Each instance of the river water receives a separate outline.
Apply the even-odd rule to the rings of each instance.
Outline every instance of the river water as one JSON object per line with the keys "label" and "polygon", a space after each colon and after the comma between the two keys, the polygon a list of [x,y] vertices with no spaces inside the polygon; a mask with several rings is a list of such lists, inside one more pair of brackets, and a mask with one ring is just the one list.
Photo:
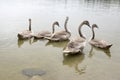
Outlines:
{"label": "river water", "polygon": [[[40,75],[40,79],[47,80],[102,80],[100,79],[107,80],[119,80],[120,78],[120,46],[119,48],[120,42],[120,28],[119,30],[120,24],[120,0],[8,0],[1,0],[0,5],[0,80],[39,80],[39,77],[35,78],[28,77],[23,74],[22,75],[22,70],[31,68],[44,70],[47,73],[41,76]],[[56,28],[56,32],[57,31],[64,29],[63,27],[66,16],[69,16],[68,27],[72,34],[71,38],[73,38],[78,35],[78,27],[82,21],[87,20],[89,21],[91,25],[95,23],[96,24],[98,25],[99,29],[95,29],[96,35],[96,39],[103,39],[114,45],[109,49],[111,50],[107,51],[104,51],[99,49],[93,48],[87,43],[87,44],[84,50],[84,54],[80,55],[70,56],[63,56],[62,52],[63,48],[67,43],[67,42],[52,43],[48,43],[48,41],[46,40],[34,40],[33,38],[29,40],[22,41],[18,40],[17,36],[18,32],[19,32],[28,28],[28,19],[31,18],[32,20],[32,30],[36,33],[40,31],[47,30],[51,30],[52,23],[55,21],[59,21],[61,27],[60,28]],[[89,40],[91,36],[91,31],[89,28],[85,27],[81,29],[83,33],[86,37],[88,41]]]}

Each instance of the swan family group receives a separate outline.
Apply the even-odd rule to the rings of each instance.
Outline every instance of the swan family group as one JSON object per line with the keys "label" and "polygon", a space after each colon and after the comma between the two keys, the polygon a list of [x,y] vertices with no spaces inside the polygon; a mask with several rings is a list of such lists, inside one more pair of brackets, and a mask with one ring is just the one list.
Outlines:
{"label": "swan family group", "polygon": [[42,31],[37,34],[34,34],[31,30],[31,19],[29,19],[29,30],[26,30],[19,33],[18,33],[17,37],[18,35],[18,39],[23,39],[21,40],[28,39],[29,39],[33,37],[36,39],[46,39],[50,41],[57,42],[69,40],[66,46],[64,47],[63,52],[65,54],[72,54],[83,53],[83,50],[86,44],[86,39],[83,35],[81,31],[82,26],[85,25],[86,25],[90,28],[91,28],[92,33],[92,37],[90,41],[89,40],[89,44],[95,47],[102,49],[109,49],[112,45],[113,44],[108,44],[106,41],[102,40],[97,40],[95,39],[95,35],[94,28],[98,28],[99,27],[95,24],[94,23],[91,27],[90,24],[87,20],[86,20],[81,23],[78,28],[78,32],[80,36],[71,40],[70,41],[69,39],[71,35],[71,31],[70,33],[67,28],[67,24],[69,19],[69,17],[66,17],[66,19],[64,25],[65,30],[60,31],[56,32],[55,31],[55,26],[58,26],[59,28],[59,22],[57,21],[54,22],[52,26],[52,32],[46,31]]}

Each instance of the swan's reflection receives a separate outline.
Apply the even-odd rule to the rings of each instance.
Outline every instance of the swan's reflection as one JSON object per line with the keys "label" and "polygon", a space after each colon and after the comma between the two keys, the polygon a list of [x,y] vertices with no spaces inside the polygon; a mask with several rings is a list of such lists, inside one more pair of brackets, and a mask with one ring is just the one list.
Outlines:
{"label": "swan's reflection", "polygon": [[32,44],[37,42],[40,41],[46,41],[46,39],[42,38],[44,39],[41,39],[33,38]]}
{"label": "swan's reflection", "polygon": [[34,38],[32,42],[33,43],[35,43],[39,40]]}
{"label": "swan's reflection", "polygon": [[63,48],[66,44],[67,46],[67,44],[69,40],[65,41],[59,42],[54,42],[48,41],[46,44],[46,46],[52,45],[54,47]]}
{"label": "swan's reflection", "polygon": [[111,56],[110,49],[103,49],[97,48],[91,45],[91,49],[89,53],[89,57],[91,58],[94,54],[93,50],[96,49],[97,51],[101,51],[105,53],[110,59]]}
{"label": "swan's reflection", "polygon": [[[99,6],[102,6],[102,8],[103,9],[108,9],[112,8],[113,5],[116,5],[114,6],[119,8],[120,6],[119,7],[120,3],[120,0],[84,0],[84,3],[87,4],[88,7],[96,7],[97,6],[100,8]],[[96,4],[97,4],[98,5],[96,5]]]}
{"label": "swan's reflection", "polygon": [[84,60],[85,56],[84,54],[78,54],[74,55],[63,55],[64,60],[63,61],[63,65],[68,65],[70,67],[74,67],[75,71],[80,74],[81,74],[85,73],[86,67],[86,66],[80,68],[79,66],[80,62],[81,64],[83,60]]}
{"label": "swan's reflection", "polygon": [[20,48],[24,43],[25,42],[29,42],[30,46],[32,44],[32,40],[30,39],[24,40],[18,39],[18,48]]}

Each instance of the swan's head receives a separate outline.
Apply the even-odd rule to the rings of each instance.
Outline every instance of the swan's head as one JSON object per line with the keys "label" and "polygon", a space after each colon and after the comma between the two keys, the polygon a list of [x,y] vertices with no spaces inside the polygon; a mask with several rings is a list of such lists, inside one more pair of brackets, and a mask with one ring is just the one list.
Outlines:
{"label": "swan's head", "polygon": [[66,20],[67,22],[69,18],[69,17],[67,15]]}
{"label": "swan's head", "polygon": [[54,25],[58,25],[56,26],[60,27],[59,23],[60,22],[56,21],[52,24]]}
{"label": "swan's head", "polygon": [[90,24],[88,23],[90,22],[86,20],[82,22],[82,25],[86,25],[90,27],[91,28]]}
{"label": "swan's head", "polygon": [[29,20],[30,21],[31,21],[30,17]]}
{"label": "swan's head", "polygon": [[93,23],[92,28],[100,28],[95,24],[94,25]]}

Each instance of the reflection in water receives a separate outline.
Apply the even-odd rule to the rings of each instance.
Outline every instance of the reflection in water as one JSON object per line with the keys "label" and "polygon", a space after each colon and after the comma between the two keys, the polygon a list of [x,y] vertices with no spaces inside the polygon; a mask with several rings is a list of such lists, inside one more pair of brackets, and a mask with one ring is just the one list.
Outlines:
{"label": "reflection in water", "polygon": [[33,43],[35,43],[39,40],[34,38],[32,42]]}
{"label": "reflection in water", "polygon": [[18,47],[20,48],[24,43],[25,42],[29,42],[30,45],[32,45],[32,44],[37,42],[38,41],[45,41],[45,39],[35,39],[31,38],[31,39],[24,40],[18,39]]}
{"label": "reflection in water", "polygon": [[32,44],[37,42],[38,41],[46,41],[46,39],[42,38],[44,39],[38,39],[34,38],[32,42]]}
{"label": "reflection in water", "polygon": [[91,8],[95,7],[103,9],[103,8],[106,9],[104,8],[108,9],[112,7],[110,6],[114,7],[112,6],[120,8],[120,0],[84,0],[84,1],[88,7],[93,7]]}
{"label": "reflection in water", "polygon": [[24,43],[24,42],[28,42],[29,41],[30,46],[32,44],[32,40],[31,39],[25,40],[18,39],[18,45],[19,49]]}
{"label": "reflection in water", "polygon": [[111,56],[110,49],[103,49],[97,48],[91,45],[91,49],[89,53],[89,57],[91,58],[94,54],[93,49],[97,49],[96,50],[104,52],[110,59]]}
{"label": "reflection in water", "polygon": [[[62,4],[66,5],[64,6],[67,7],[71,7],[68,5],[73,5],[71,6],[74,7],[84,5],[84,7],[91,8],[96,8],[97,7],[99,9],[109,9],[113,7],[120,8],[120,0],[56,0],[54,1],[55,0],[51,1],[54,3],[52,4],[56,4],[56,2]],[[50,1],[49,0],[49,2],[50,2]],[[72,3],[73,4],[71,4],[71,3]]]}
{"label": "reflection in water", "polygon": [[76,72],[80,74],[81,74],[85,73],[86,67],[86,66],[83,67],[79,69],[79,64],[83,62],[81,61],[83,61],[85,57],[84,54],[77,54],[75,55],[66,55],[68,56],[64,55],[63,56],[64,60],[63,61],[63,65],[68,65],[70,67],[74,67]]}
{"label": "reflection in water", "polygon": [[46,44],[46,46],[52,45],[54,47],[63,48],[66,44],[67,46],[67,44],[69,40],[65,41],[59,42],[54,42],[48,41]]}
{"label": "reflection in water", "polygon": [[[35,67],[44,67],[45,70],[49,71],[48,75],[41,76],[47,80],[57,80],[59,77],[59,80],[79,80],[81,79],[86,80],[95,78],[96,80],[100,80],[100,78],[111,80],[119,80],[120,78],[119,74],[120,64],[119,65],[120,58],[120,54],[118,54],[119,50],[120,40],[119,42],[120,37],[118,37],[120,34],[116,34],[120,32],[119,26],[120,16],[116,14],[120,14],[120,0],[1,0],[0,5],[1,14],[0,23],[0,39],[1,37],[0,44],[0,76],[0,80],[26,80],[25,76],[20,74],[21,69],[24,69],[30,66]],[[64,19],[61,17],[65,17],[66,16],[70,16],[71,20],[70,19],[69,29],[71,30],[73,37],[76,33],[76,29],[78,28],[75,27],[78,23],[84,19],[86,19],[93,23],[94,22],[102,26],[103,26],[101,30],[105,31],[105,33],[100,33],[99,38],[103,37],[103,35],[105,35],[107,40],[109,39],[113,41],[116,45],[112,48],[111,49],[114,56],[109,62],[108,59],[103,59],[106,58],[111,57],[111,53],[106,51],[100,50],[93,50],[97,48],[95,48],[91,49],[90,54],[89,51],[89,47],[86,48],[85,52],[89,54],[92,58],[95,57],[95,59],[87,59],[90,58],[83,55],[70,55],[61,57],[61,54],[55,54],[58,52],[59,53],[64,46],[68,42],[49,43],[49,42],[46,44],[47,41],[43,42],[42,40],[40,45],[38,40],[32,40],[34,39],[28,40],[17,40],[16,34],[20,30],[24,29],[26,25],[24,22],[24,19],[33,18],[34,22],[33,23],[34,25],[33,30],[38,33],[39,29],[43,30],[46,28],[46,29],[50,29],[48,25],[54,20],[59,20],[62,24]],[[60,73],[65,71],[65,69],[67,74],[61,75],[62,74]],[[94,55],[98,53],[104,53],[97,56]],[[24,52],[31,52],[28,54],[24,54]],[[20,48],[18,49],[16,48],[16,44]],[[25,50],[22,54],[20,50]],[[100,65],[101,69],[99,71],[98,69]],[[81,76],[77,74],[79,74],[79,73],[84,75]],[[102,57],[103,61],[99,61]],[[88,65],[85,64],[86,60],[88,64]],[[30,79],[33,80],[40,80],[38,79]],[[48,54],[53,53],[52,56]],[[100,73],[105,72],[104,75]],[[85,33],[89,33],[86,30]],[[33,49],[35,51],[35,55],[33,51]],[[60,64],[62,59],[62,65]],[[101,15],[101,11],[102,13],[104,15]],[[117,15],[112,15],[114,13]],[[59,68],[56,68],[56,64],[57,66]],[[109,12],[105,12],[109,10]],[[46,48],[46,46],[48,47],[50,48]],[[58,48],[56,51],[56,47]],[[55,70],[51,70],[51,68],[53,69]],[[102,9],[103,11],[99,10]],[[33,44],[34,42],[34,45],[30,45]],[[98,11],[93,11],[96,10]],[[110,14],[109,16],[107,15]],[[26,48],[21,48],[24,47]],[[12,50],[15,49],[17,50]],[[40,54],[43,53],[45,54]],[[53,61],[52,63],[50,62]],[[96,63],[99,62],[101,63]],[[45,66],[48,65],[50,66]],[[68,76],[71,75],[73,76]]]}

